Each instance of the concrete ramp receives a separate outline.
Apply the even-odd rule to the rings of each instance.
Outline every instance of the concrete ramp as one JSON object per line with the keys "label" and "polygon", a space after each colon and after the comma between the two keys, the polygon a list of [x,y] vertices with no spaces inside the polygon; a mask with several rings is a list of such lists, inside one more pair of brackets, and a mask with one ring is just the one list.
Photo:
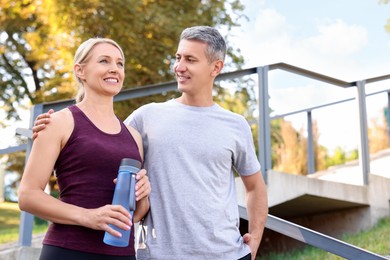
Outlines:
{"label": "concrete ramp", "polygon": [[[289,174],[280,172],[270,171],[267,176],[268,180],[267,186],[269,210],[271,214],[280,217],[289,217],[326,212],[345,208],[365,206],[369,206],[368,192],[368,188],[364,186],[353,185],[311,178],[305,176]],[[239,204],[245,207],[245,189],[241,180],[237,177],[236,181],[238,193]]]}
{"label": "concrete ramp", "polygon": [[296,217],[326,213],[344,209],[368,206],[367,204],[363,204],[333,199],[306,194],[298,197],[289,201],[273,206],[269,208],[269,214],[285,219],[295,218]]}
{"label": "concrete ramp", "polygon": [[[321,180],[298,175],[289,174],[272,171],[268,175],[268,185],[269,205],[270,209],[279,207],[282,205],[292,204],[296,207],[304,210],[311,207],[314,214],[316,208],[320,212],[340,209],[341,207],[362,206],[368,206],[369,204],[367,187]],[[294,215],[301,215],[296,209]]]}
{"label": "concrete ramp", "polygon": [[[272,171],[268,172],[267,179],[268,179],[267,188],[268,194],[269,214],[325,235],[340,239],[344,234],[352,234],[372,228],[381,218],[390,216],[390,178],[385,175],[369,174],[369,185],[357,185],[362,174],[358,167],[352,168],[348,166],[348,173],[343,172],[341,167],[336,171],[324,172],[308,176],[304,176]],[[301,248],[306,244],[266,228],[261,243],[262,253],[273,252],[283,252],[293,249]],[[245,188],[240,178],[236,178],[236,183],[239,205],[245,207]],[[246,221],[241,221],[240,229],[243,233],[247,232],[248,226]],[[337,178],[341,172],[342,181]],[[354,184],[346,183],[349,181]]]}

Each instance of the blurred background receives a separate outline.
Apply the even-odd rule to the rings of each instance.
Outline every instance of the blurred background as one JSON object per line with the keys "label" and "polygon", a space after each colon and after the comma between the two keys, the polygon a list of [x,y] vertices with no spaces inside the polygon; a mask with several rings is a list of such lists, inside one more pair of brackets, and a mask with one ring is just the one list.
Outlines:
{"label": "blurred background", "polygon": [[[125,89],[174,80],[171,70],[180,33],[184,28],[195,25],[208,25],[217,27],[225,37],[229,48],[224,72],[282,62],[346,81],[353,81],[387,74],[390,67],[390,5],[385,0],[379,1],[363,0],[358,2],[350,0],[340,1],[333,0],[318,2],[306,0],[291,1],[273,0],[231,0],[185,1],[139,0],[84,1],[70,0],[23,0],[17,1],[1,0],[0,8],[0,150],[25,143],[25,139],[15,135],[16,127],[28,128],[30,118],[29,109],[35,104],[73,98],[77,90],[73,81],[72,68],[73,54],[80,43],[90,37],[106,37],[114,39],[122,46],[126,56],[126,72]],[[316,152],[316,170],[323,170],[358,158],[358,119],[349,115],[357,107],[349,102],[329,108],[318,110],[314,116]],[[273,116],[287,112],[352,97],[354,93],[347,89],[337,89],[322,83],[292,75],[285,72],[270,72],[270,104]],[[307,174],[305,117],[297,115],[274,120],[271,125],[272,139],[272,166],[276,170],[303,175]],[[218,84],[215,89],[215,100],[222,106],[245,116],[249,122],[257,121],[257,78],[246,77],[238,80]],[[384,95],[367,98],[370,152],[374,153],[389,147],[386,99]],[[0,200],[17,202],[16,190],[23,170],[25,151],[0,155]],[[118,116],[123,120],[136,108],[146,103],[162,101],[175,97],[177,93],[173,92],[115,103],[115,109]],[[389,87],[387,82],[371,86],[366,92],[372,92]],[[56,194],[55,180],[53,176],[51,191]],[[257,125],[253,123],[252,129],[257,140]],[[288,159],[284,154],[293,154]]]}

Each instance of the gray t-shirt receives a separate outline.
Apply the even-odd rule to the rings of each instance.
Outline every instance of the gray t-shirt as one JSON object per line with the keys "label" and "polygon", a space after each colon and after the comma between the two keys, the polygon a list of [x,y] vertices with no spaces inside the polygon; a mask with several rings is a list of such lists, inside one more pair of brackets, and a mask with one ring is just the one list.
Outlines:
{"label": "gray t-shirt", "polygon": [[239,218],[233,171],[233,167],[242,175],[250,175],[260,171],[260,165],[255,153],[252,135],[249,126],[244,117],[226,110],[215,104],[210,107],[196,107],[184,105],[174,100],[161,103],[154,103],[143,106],[136,110],[126,119],[125,123],[132,126],[139,131],[142,136],[145,153],[145,165],[150,181],[152,190],[150,196],[151,209],[143,223],[144,235],[141,231],[137,253],[137,259],[224,259],[238,259],[250,253],[249,247],[244,243],[239,231]]}

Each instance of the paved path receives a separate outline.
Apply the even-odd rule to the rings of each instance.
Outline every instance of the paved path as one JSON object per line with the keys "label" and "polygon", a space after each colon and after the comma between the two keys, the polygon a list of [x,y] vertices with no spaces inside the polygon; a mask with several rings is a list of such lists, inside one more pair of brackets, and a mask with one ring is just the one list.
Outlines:
{"label": "paved path", "polygon": [[[33,235],[32,242],[32,247],[36,247],[38,248],[42,247],[42,241],[44,237],[45,234],[36,234],[38,235]],[[13,248],[18,248],[19,246],[18,241],[14,242],[12,242],[1,244],[0,245],[0,252],[6,250]]]}
{"label": "paved path", "polygon": [[[317,172],[311,175],[307,176],[311,178],[316,178],[324,180],[337,182],[356,185],[363,185],[363,175],[358,164],[358,161],[353,161],[342,165],[333,166],[326,170],[321,172]],[[386,149],[381,151],[374,155],[371,155],[370,166],[370,170],[371,174],[382,176],[390,179],[390,149]]]}

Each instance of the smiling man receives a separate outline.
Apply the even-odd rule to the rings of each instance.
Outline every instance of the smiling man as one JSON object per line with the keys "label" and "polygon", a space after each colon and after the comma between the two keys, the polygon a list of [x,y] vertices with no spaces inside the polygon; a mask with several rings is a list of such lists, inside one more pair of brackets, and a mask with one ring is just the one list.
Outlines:
{"label": "smiling man", "polygon": [[[137,258],[146,259],[254,259],[261,240],[268,211],[266,187],[260,172],[260,166],[255,153],[252,135],[249,126],[244,117],[224,109],[215,103],[212,96],[214,81],[223,68],[226,51],[225,41],[216,29],[205,26],[197,26],[186,29],[182,32],[173,69],[178,83],[178,89],[182,94],[179,98],[162,103],[154,103],[143,106],[132,113],[124,122],[140,131],[143,140],[145,152],[145,167],[148,172],[152,189],[150,196],[151,209],[144,221]],[[239,230],[238,204],[236,198],[233,169],[240,174],[247,191],[247,205],[249,220],[249,233],[241,236]]]}

